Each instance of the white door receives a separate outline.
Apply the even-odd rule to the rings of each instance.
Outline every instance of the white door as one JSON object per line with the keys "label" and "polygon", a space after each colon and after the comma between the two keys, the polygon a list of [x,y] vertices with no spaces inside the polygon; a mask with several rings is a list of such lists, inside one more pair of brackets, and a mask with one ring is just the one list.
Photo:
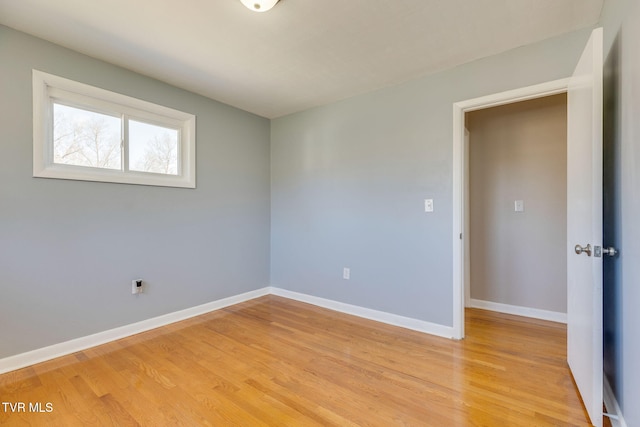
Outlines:
{"label": "white door", "polygon": [[602,317],[602,106],[602,77],[603,55],[602,28],[593,31],[570,81],[568,93],[568,136],[567,200],[568,284],[568,305],[567,309],[568,331],[567,349],[569,366],[593,425],[602,427],[602,374],[603,370]]}

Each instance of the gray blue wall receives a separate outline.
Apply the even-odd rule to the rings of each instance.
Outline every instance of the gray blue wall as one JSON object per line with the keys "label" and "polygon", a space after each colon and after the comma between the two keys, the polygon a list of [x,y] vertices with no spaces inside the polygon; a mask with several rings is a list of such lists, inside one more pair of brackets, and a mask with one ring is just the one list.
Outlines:
{"label": "gray blue wall", "polygon": [[613,387],[628,426],[640,426],[640,334],[638,330],[640,323],[640,263],[640,155],[640,51],[638,41],[640,37],[640,3],[636,0],[606,1],[602,20],[605,38],[605,46],[604,173],[604,244],[618,247],[620,254],[618,258],[605,260],[604,269],[604,363],[606,375]]}
{"label": "gray blue wall", "polygon": [[[268,286],[269,278],[270,203],[269,164],[269,121],[253,115],[0,26],[0,212],[0,358],[16,354]],[[197,190],[32,178],[32,100],[31,77],[33,68],[191,113],[197,115]],[[137,297],[131,295],[131,281],[140,277],[148,283],[146,293]]]}
{"label": "gray blue wall", "polygon": [[[271,127],[272,203],[271,284],[286,289],[448,326],[452,325],[452,108],[454,102],[570,76],[590,32],[580,31],[480,60],[434,75],[332,104],[274,120]],[[424,198],[434,198],[435,212],[424,213]],[[351,267],[351,280],[342,280],[342,267]]]}

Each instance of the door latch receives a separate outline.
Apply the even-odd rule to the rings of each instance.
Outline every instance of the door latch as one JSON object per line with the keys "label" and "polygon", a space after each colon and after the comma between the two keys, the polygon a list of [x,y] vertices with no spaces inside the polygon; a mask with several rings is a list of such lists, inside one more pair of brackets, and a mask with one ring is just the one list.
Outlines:
{"label": "door latch", "polygon": [[618,252],[615,248],[611,247],[608,247],[602,248],[599,246],[594,246],[594,256],[596,257],[600,257],[604,255],[606,255],[610,257],[615,257],[618,253]]}

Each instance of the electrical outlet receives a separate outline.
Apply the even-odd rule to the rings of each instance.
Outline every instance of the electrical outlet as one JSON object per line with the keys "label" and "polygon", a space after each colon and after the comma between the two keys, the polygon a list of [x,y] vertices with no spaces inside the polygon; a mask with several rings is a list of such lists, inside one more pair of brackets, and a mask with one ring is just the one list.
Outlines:
{"label": "electrical outlet", "polygon": [[140,279],[135,279],[137,280],[132,280],[132,294],[138,294],[143,292],[143,281]]}
{"label": "electrical outlet", "polygon": [[425,208],[425,212],[433,212],[434,210],[434,208],[433,199],[426,199],[424,200]]}
{"label": "electrical outlet", "polygon": [[350,268],[345,267],[344,269],[343,267],[343,279],[348,280],[350,279]]}

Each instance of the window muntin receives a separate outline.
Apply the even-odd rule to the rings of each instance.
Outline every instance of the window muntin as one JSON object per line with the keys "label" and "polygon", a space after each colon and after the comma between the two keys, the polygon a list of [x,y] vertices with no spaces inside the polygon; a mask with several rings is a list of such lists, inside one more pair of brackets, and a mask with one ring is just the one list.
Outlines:
{"label": "window muntin", "polygon": [[39,177],[195,188],[195,116],[165,107],[33,70],[34,107],[34,176]]}

